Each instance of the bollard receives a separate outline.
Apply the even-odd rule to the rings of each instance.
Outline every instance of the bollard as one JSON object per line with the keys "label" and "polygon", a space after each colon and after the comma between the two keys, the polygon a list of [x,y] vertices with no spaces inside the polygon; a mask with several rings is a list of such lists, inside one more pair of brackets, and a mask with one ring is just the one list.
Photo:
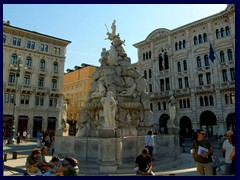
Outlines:
{"label": "bollard", "polygon": [[13,152],[12,160],[13,159],[17,159],[17,152]]}
{"label": "bollard", "polygon": [[7,154],[5,153],[4,152],[3,157],[4,162],[8,161],[7,160]]}

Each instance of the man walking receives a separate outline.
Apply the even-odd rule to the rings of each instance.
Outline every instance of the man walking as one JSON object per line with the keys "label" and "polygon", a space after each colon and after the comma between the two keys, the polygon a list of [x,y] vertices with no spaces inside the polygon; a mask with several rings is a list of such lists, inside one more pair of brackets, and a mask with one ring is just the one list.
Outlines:
{"label": "man walking", "polygon": [[192,147],[191,151],[193,159],[194,159],[197,170],[198,175],[202,176],[203,175],[213,175],[213,172],[211,164],[212,158],[211,160],[211,155],[212,155],[214,150],[213,147],[208,140],[205,139],[205,133],[203,129],[198,129],[197,132],[197,139],[193,141]]}

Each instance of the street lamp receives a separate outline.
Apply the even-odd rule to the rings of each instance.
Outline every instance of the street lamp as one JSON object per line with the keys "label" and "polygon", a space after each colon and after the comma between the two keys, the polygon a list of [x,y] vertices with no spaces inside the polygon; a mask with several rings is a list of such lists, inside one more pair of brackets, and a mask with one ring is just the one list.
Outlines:
{"label": "street lamp", "polygon": [[[15,129],[15,121],[16,117],[15,116],[16,100],[17,87],[18,83],[18,79],[20,75],[21,68],[23,67],[21,56],[19,55],[18,59],[16,63],[17,64],[10,64],[10,68],[16,71],[16,78],[15,89],[15,93],[13,101],[13,110],[12,121],[10,129],[10,137],[8,141],[8,144],[13,144],[15,141],[14,137]],[[27,67],[24,67],[24,69],[27,69]]]}

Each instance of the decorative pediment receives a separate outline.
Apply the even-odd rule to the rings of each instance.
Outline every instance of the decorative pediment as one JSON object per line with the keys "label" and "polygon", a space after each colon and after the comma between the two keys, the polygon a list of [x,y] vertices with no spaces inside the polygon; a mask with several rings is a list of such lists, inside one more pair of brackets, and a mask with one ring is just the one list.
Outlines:
{"label": "decorative pediment", "polygon": [[165,35],[169,34],[170,32],[170,30],[164,28],[161,28],[157,29],[153,31],[147,36],[146,40],[151,40],[162,37]]}

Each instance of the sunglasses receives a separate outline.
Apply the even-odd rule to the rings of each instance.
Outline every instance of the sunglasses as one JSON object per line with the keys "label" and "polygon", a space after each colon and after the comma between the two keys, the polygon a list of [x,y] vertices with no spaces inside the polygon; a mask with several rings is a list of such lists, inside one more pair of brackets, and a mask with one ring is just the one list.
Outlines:
{"label": "sunglasses", "polygon": [[198,134],[205,135],[205,133],[204,133],[200,133]]}

